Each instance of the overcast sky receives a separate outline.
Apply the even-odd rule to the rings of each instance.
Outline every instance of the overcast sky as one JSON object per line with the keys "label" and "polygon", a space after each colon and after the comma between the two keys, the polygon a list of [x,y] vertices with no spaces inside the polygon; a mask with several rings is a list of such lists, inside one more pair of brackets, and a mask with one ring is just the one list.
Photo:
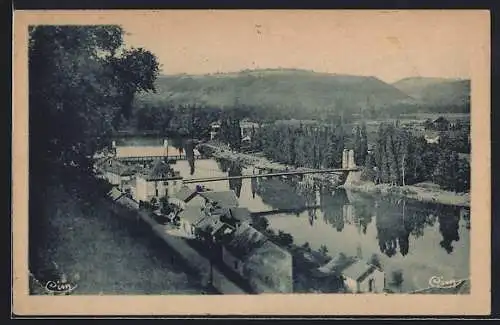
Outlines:
{"label": "overcast sky", "polygon": [[176,11],[144,13],[121,23],[127,34],[125,38],[126,45],[145,48],[151,51],[160,59],[163,74],[200,74],[264,68],[296,68],[332,73],[375,76],[387,82],[392,82],[411,76],[469,78],[471,60],[479,49],[473,44],[478,31],[473,28],[484,17],[471,12],[449,11],[378,12],[358,11],[204,11]]}

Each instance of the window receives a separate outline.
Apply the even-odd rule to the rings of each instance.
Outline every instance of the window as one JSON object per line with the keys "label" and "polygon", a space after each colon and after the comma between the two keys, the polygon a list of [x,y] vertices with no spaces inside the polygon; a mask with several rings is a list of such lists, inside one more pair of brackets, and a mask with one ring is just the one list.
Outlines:
{"label": "window", "polygon": [[234,261],[234,268],[237,269],[238,267],[238,261]]}
{"label": "window", "polygon": [[155,189],[155,193],[157,197],[159,194],[158,189]]}
{"label": "window", "polygon": [[373,288],[374,280],[373,278],[369,280],[368,285],[369,286],[368,290],[369,292],[373,292]]}
{"label": "window", "polygon": [[163,185],[166,186],[168,185],[168,181],[163,181]]}

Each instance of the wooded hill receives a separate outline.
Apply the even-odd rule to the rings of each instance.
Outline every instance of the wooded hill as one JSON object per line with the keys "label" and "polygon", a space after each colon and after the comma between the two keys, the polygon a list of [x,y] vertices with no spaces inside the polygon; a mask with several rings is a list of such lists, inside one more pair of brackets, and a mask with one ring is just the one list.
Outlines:
{"label": "wooded hill", "polygon": [[468,106],[470,102],[470,80],[449,79],[441,78],[415,77],[410,77],[398,81],[392,84],[395,87],[410,96],[418,102],[431,106]]}
{"label": "wooded hill", "polygon": [[163,105],[161,104],[208,106],[225,108],[240,107],[250,107],[269,118],[321,119],[341,113],[345,115],[358,114],[368,114],[377,115],[381,111],[395,104],[399,104],[411,101],[411,97],[398,89],[374,77],[329,74],[302,70],[284,69],[268,69],[206,75],[189,75],[159,76],[155,85],[157,93],[141,94],[135,98],[140,104]]}

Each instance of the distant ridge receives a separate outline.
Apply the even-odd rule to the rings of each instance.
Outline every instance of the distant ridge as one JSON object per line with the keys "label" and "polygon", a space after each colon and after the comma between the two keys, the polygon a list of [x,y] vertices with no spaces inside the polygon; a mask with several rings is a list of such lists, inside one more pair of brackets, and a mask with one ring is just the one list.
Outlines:
{"label": "distant ridge", "polygon": [[234,107],[236,104],[278,110],[284,114],[290,114],[290,117],[303,118],[334,113],[356,114],[366,110],[379,110],[398,103],[411,101],[411,97],[402,91],[372,76],[360,76],[335,74],[296,69],[260,69],[256,70],[246,70],[238,72],[197,75],[182,74],[178,75],[160,75],[156,83],[157,94],[140,94],[137,98],[139,102],[148,103],[198,104],[222,107]]}
{"label": "distant ridge", "polygon": [[416,100],[425,104],[438,106],[457,105],[468,105],[470,102],[470,79],[464,79],[438,78],[430,77],[408,77],[391,84],[396,88],[402,91]]}

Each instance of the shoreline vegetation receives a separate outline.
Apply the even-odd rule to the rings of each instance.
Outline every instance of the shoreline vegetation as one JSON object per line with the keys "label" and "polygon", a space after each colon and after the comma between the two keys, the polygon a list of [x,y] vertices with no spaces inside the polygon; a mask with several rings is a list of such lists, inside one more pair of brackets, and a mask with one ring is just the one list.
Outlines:
{"label": "shoreline vegetation", "polygon": [[[470,207],[470,193],[458,193],[441,189],[434,184],[424,183],[403,186],[387,184],[377,184],[367,181],[355,181],[347,185],[340,185],[336,184],[336,186],[352,191],[391,196],[399,196],[424,202],[438,203],[442,204],[466,207]],[[274,170],[296,169],[297,170],[310,170],[310,168],[295,168],[291,166],[269,161],[267,158],[224,149],[213,143],[204,143],[200,145],[203,148],[208,148],[209,155],[218,158],[231,160],[252,167],[265,167]],[[338,182],[338,178],[334,179],[329,175],[315,174],[313,179],[326,183]]]}

